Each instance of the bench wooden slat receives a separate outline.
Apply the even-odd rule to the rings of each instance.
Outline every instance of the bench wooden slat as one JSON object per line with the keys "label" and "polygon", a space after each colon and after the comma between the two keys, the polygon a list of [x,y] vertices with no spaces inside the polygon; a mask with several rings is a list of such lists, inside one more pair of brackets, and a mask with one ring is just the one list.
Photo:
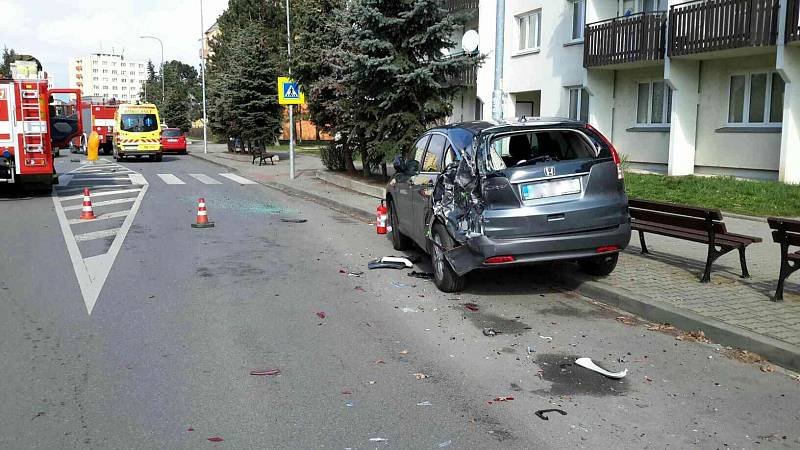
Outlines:
{"label": "bench wooden slat", "polygon": [[800,234],[792,233],[785,233],[783,240],[780,231],[773,231],[772,234],[773,242],[779,243],[786,242],[792,246],[800,246]]}
{"label": "bench wooden slat", "polygon": [[777,217],[769,217],[768,222],[771,229],[783,229],[790,232],[796,232],[800,233],[800,221],[792,219],[781,218]]}
{"label": "bench wooden slat", "polygon": [[[629,209],[631,215],[634,219],[652,222],[706,232],[708,232],[708,224],[705,219],[693,217],[682,216],[674,214],[636,208]],[[726,229],[723,223],[713,222],[714,230],[715,233],[725,233]]]}
{"label": "bench wooden slat", "polygon": [[[700,243],[709,243],[708,234],[685,229],[680,229],[675,227],[663,226],[659,224],[645,223],[638,223],[633,226],[634,230],[658,234],[669,237],[675,237]],[[729,235],[720,234],[715,236],[715,244],[728,247],[737,248],[751,244],[753,241],[735,237],[730,239]]]}
{"label": "bench wooden slat", "polygon": [[716,221],[722,220],[722,213],[717,209],[710,209],[660,202],[648,200],[634,199],[629,199],[629,206],[635,208],[648,209],[675,214],[693,217],[704,218],[710,218]]}

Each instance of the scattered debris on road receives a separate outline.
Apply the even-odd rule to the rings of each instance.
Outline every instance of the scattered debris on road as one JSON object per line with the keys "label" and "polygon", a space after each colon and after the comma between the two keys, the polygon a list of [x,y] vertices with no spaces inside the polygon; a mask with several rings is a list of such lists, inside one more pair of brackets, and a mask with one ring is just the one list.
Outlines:
{"label": "scattered debris on road", "polygon": [[326,317],[326,313],[321,311],[314,313],[321,319],[325,319]]}
{"label": "scattered debris on road", "polygon": [[386,256],[381,258],[379,262],[384,263],[398,263],[403,264],[407,268],[412,268],[413,266],[412,261],[405,257]]}
{"label": "scattered debris on road", "polygon": [[547,336],[539,335],[539,337],[546,340],[551,341],[553,340],[553,337],[549,336]]}
{"label": "scattered debris on road", "polygon": [[502,402],[513,401],[515,397],[511,396],[500,396],[495,398],[492,400],[486,402],[490,405],[496,402]]}
{"label": "scattered debris on road", "polygon": [[417,406],[432,406],[432,403],[429,401],[425,401],[417,403]]}
{"label": "scattered debris on road", "polygon": [[409,354],[409,351],[407,350],[402,350],[404,351],[400,351],[399,354],[404,356]]}
{"label": "scattered debris on road", "polygon": [[676,340],[682,341],[707,343],[710,342],[706,337],[703,331],[698,330],[696,331],[684,332],[676,337]]}
{"label": "scattered debris on road", "polygon": [[427,375],[423,373],[414,373],[413,375],[415,376],[416,380],[420,380],[428,378],[428,375]]}
{"label": "scattered debris on road", "polygon": [[411,277],[422,279],[430,280],[434,278],[434,273],[424,272],[411,271],[411,272],[407,274],[410,278]]}
{"label": "scattered debris on road", "polygon": [[404,307],[400,310],[404,313],[418,313],[419,311],[419,310],[415,308],[405,307]]}
{"label": "scattered debris on road", "polygon": [[760,366],[760,370],[763,372],[768,373],[773,373],[775,370],[774,366],[773,366],[770,364],[763,364]]}
{"label": "scattered debris on road", "polygon": [[566,416],[567,414],[566,412],[560,409],[542,409],[544,410],[539,410],[535,412],[535,415],[539,417],[541,419],[546,421],[550,418],[544,415],[547,413],[556,412],[562,415],[562,416]]}
{"label": "scattered debris on road", "polygon": [[307,221],[307,219],[292,218],[282,218],[280,219],[282,222],[289,223],[306,223]]}
{"label": "scattered debris on road", "polygon": [[256,376],[272,376],[280,374],[280,369],[274,368],[276,369],[255,370],[251,371],[249,375]]}
{"label": "scattered debris on road", "polygon": [[631,316],[623,316],[625,315],[616,317],[616,320],[626,325],[630,325],[632,326],[637,324],[638,323],[637,319]]}
{"label": "scattered debris on road", "polygon": [[369,438],[370,442],[388,442],[388,439],[386,438],[374,437],[376,438]]}
{"label": "scattered debris on road", "polygon": [[625,377],[627,373],[627,369],[622,370],[624,371],[614,373],[600,367],[594,363],[591,358],[583,357],[575,360],[575,364],[598,373],[607,377],[615,379],[620,379]]}
{"label": "scattered debris on road", "polygon": [[452,444],[452,440],[448,440],[438,444],[438,448],[444,448],[448,447]]}
{"label": "scattered debris on road", "polygon": [[407,268],[403,262],[389,262],[391,261],[383,262],[380,260],[376,260],[368,262],[368,269],[372,270],[377,269],[396,269],[398,270]]}
{"label": "scattered debris on road", "polygon": [[464,306],[467,310],[474,312],[475,312],[479,311],[479,307],[477,304],[473,303],[465,303]]}
{"label": "scattered debris on road", "polygon": [[751,364],[760,363],[764,361],[764,358],[758,354],[745,350],[739,349],[727,348],[722,350],[723,355],[727,357],[744,363]]}
{"label": "scattered debris on road", "polygon": [[352,272],[344,269],[340,269],[338,273],[345,274],[348,276],[357,277],[361,277],[361,274],[362,276],[364,272]]}
{"label": "scattered debris on road", "polygon": [[216,443],[223,442],[224,440],[223,438],[219,437],[211,437],[206,439],[208,440],[208,441]]}
{"label": "scattered debris on road", "polygon": [[501,334],[501,332],[492,328],[483,328],[483,334],[490,337],[495,336],[498,334]]}

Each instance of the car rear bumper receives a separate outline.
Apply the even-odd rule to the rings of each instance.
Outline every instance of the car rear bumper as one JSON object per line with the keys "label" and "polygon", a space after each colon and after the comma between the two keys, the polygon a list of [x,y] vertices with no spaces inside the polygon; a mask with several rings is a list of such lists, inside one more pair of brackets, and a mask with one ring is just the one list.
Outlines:
{"label": "car rear bumper", "polygon": [[170,152],[182,152],[186,151],[186,147],[187,148],[185,144],[173,144],[169,145],[163,144],[162,147],[163,152],[167,153]]}
{"label": "car rear bumper", "polygon": [[[462,275],[472,270],[482,268],[492,268],[549,261],[579,259],[598,255],[598,249],[605,247],[617,247],[605,253],[618,252],[626,248],[630,240],[631,232],[630,223],[626,222],[614,227],[586,232],[513,239],[494,239],[483,236],[468,239],[466,245],[446,252],[445,255],[456,273]],[[514,256],[513,261],[500,263],[486,264],[485,260],[496,256]]]}

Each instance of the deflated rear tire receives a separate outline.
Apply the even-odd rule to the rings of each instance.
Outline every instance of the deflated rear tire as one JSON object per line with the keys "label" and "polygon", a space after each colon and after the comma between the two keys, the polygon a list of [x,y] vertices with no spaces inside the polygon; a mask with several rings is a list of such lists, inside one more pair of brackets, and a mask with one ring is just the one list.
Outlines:
{"label": "deflated rear tire", "polygon": [[449,250],[455,247],[455,243],[442,225],[437,223],[433,228],[432,233],[432,238],[433,242],[432,247],[431,256],[434,273],[434,282],[439,290],[446,293],[450,293],[462,291],[465,285],[465,277],[457,275],[452,269],[449,263],[444,256],[444,251]]}
{"label": "deflated rear tire", "polygon": [[390,237],[394,250],[401,251],[410,249],[412,244],[409,238],[401,233],[399,230],[395,206],[393,201],[389,200],[388,202],[389,218],[389,225],[391,226]]}
{"label": "deflated rear tire", "polygon": [[619,253],[614,253],[588,258],[579,259],[578,264],[582,271],[590,275],[597,276],[605,276],[609,275],[614,271],[618,261]]}

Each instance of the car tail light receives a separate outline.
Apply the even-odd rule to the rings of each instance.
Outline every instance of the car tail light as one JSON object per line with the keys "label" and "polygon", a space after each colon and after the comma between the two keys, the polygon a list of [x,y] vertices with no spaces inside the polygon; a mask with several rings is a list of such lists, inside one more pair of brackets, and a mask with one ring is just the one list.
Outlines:
{"label": "car tail light", "polygon": [[611,245],[612,246],[606,246],[600,247],[595,250],[596,253],[603,253],[617,251],[618,251],[620,247]]}
{"label": "car tail light", "polygon": [[498,256],[487,258],[485,261],[486,264],[500,264],[514,262],[515,258],[514,257],[509,255],[510,256]]}
{"label": "car tail light", "polygon": [[616,167],[617,165],[618,180],[624,180],[624,173],[621,164],[621,160],[618,153],[612,143],[601,133],[593,127],[587,123],[586,128],[595,133],[603,142],[609,149]]}

